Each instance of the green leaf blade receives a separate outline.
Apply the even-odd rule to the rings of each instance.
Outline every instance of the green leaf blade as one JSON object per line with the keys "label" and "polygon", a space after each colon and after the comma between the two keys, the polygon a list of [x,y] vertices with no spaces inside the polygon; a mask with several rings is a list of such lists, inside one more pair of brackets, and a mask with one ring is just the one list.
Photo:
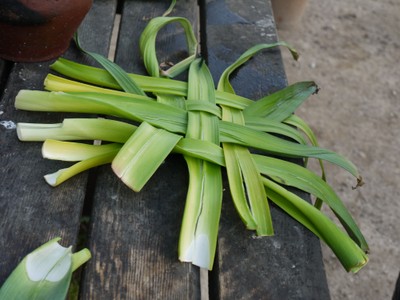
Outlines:
{"label": "green leaf blade", "polygon": [[292,186],[316,196],[328,204],[339,219],[349,234],[361,248],[363,250],[367,252],[369,248],[367,243],[359,228],[341,200],[334,191],[328,184],[315,174],[307,169],[299,165],[293,163],[278,159],[254,154],[253,156],[258,168],[262,174],[271,177],[279,177],[281,183],[288,186]]}
{"label": "green leaf blade", "polygon": [[181,136],[171,133],[162,129],[157,129],[145,122],[143,122],[135,132],[128,140],[117,154],[112,163],[112,168],[115,174],[129,187],[135,191],[140,191],[169,154],[181,138]]}
{"label": "green leaf blade", "polygon": [[368,263],[368,256],[359,248],[357,244],[342,231],[327,217],[320,211],[296,195],[289,192],[275,183],[264,178],[263,182],[267,189],[267,192],[271,200],[285,211],[315,234],[331,248],[347,271],[357,272]]}

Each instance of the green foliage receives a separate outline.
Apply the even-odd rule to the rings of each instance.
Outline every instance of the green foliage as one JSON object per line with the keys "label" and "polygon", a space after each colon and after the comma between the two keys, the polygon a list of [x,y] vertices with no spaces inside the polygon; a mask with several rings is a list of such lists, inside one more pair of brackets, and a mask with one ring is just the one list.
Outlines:
{"label": "green foliage", "polygon": [[[189,185],[179,245],[179,259],[189,261],[201,267],[211,269],[215,253],[221,207],[222,187],[221,167],[226,167],[231,195],[237,210],[246,227],[261,236],[273,234],[273,225],[269,209],[269,200],[273,202],[310,230],[329,246],[337,256],[346,270],[355,272],[368,262],[368,246],[361,232],[340,198],[326,182],[322,160],[335,164],[352,174],[361,185],[361,178],[354,164],[344,157],[332,151],[319,147],[315,135],[305,121],[292,113],[311,95],[319,90],[314,82],[299,82],[256,101],[236,95],[229,81],[230,74],[263,49],[280,46],[287,47],[296,58],[296,52],[284,42],[256,45],[244,53],[223,73],[216,89],[206,64],[197,57],[197,43],[189,22],[183,18],[163,16],[150,21],[143,33],[140,44],[145,66],[150,76],[125,73],[120,67],[95,53],[88,54],[101,63],[105,70],[80,64],[60,58],[51,67],[69,79],[49,74],[45,81],[46,91],[20,91],[16,99],[16,108],[35,111],[72,112],[96,114],[117,117],[119,120],[95,119],[67,119],[61,124],[18,124],[18,135],[21,140],[44,141],[43,153],[46,158],[77,161],[75,165],[47,176],[48,183],[56,185],[76,174],[97,165],[111,163],[114,171],[133,190],[140,190],[167,156],[172,152],[184,155],[189,171]],[[162,72],[157,61],[155,40],[160,28],[177,21],[184,28],[188,44],[188,57],[168,70]],[[320,160],[322,178],[302,166],[287,162],[288,157],[302,158],[305,162],[311,157]],[[288,186],[297,188],[317,197],[316,207],[290,192]],[[345,232],[319,210],[322,202],[333,210]],[[102,140],[106,145],[83,145],[79,140]],[[172,78],[188,69],[188,82],[179,81]],[[250,153],[250,148],[260,149],[257,154]],[[140,126],[131,125],[132,121],[139,122]],[[59,149],[66,150],[56,155]]]}

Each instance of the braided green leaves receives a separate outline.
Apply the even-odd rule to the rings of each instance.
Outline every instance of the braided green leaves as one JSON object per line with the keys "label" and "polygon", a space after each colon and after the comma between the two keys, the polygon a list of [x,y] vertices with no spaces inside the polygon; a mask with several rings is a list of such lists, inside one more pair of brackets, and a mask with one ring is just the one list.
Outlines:
{"label": "braided green leaves", "polygon": [[[215,90],[211,75],[204,61],[197,58],[197,42],[189,21],[183,18],[162,16],[151,20],[141,36],[140,46],[145,66],[150,76],[127,74],[119,67],[96,54],[88,53],[106,69],[101,69],[80,64],[59,58],[51,68],[71,80],[49,74],[44,82],[47,91],[20,91],[15,102],[16,108],[35,111],[74,112],[112,116],[118,120],[90,118],[66,119],[61,124],[35,124],[19,123],[17,129],[19,139],[29,141],[44,141],[43,157],[76,162],[72,167],[47,175],[46,179],[51,185],[56,185],[78,173],[98,165],[111,163],[113,171],[133,190],[139,191],[170,153],[179,153],[184,156],[189,172],[189,184],[179,242],[179,260],[191,262],[203,268],[211,269],[215,255],[222,197],[222,167],[226,168],[232,200],[247,229],[255,230],[258,235],[272,235],[274,231],[268,201],[272,201],[314,233],[331,247],[347,271],[358,271],[367,261],[368,245],[356,223],[338,196],[326,182],[322,159],[335,164],[351,173],[361,184],[361,178],[356,167],[346,158],[332,151],[319,147],[314,134],[305,121],[292,113],[319,88],[313,82],[299,82],[264,97],[255,102],[236,94],[229,80],[230,74],[262,50],[279,46],[287,47],[296,58],[297,53],[284,42],[256,45],[244,53],[224,71]],[[188,47],[188,57],[165,71],[161,71],[156,52],[156,36],[162,27],[176,22],[184,28]],[[304,167],[285,161],[285,156],[304,159],[315,158],[321,161],[322,179]],[[314,195],[317,199],[315,207],[289,191],[286,187],[294,187]],[[342,230],[318,209],[322,202],[331,208],[347,232]],[[189,68],[188,82],[171,79]],[[105,145],[86,145],[77,141],[102,140]],[[258,154],[250,153],[250,148],[259,149]],[[132,126],[132,121],[140,124]]]}

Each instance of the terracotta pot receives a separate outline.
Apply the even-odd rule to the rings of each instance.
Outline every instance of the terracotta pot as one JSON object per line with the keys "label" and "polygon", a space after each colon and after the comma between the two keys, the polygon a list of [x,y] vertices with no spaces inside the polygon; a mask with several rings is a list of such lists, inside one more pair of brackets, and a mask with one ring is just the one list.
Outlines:
{"label": "terracotta pot", "polygon": [[77,29],[92,5],[92,0],[0,0],[0,58],[13,61],[22,62],[35,62],[49,60],[57,57],[64,53],[67,49],[74,33]]}
{"label": "terracotta pot", "polygon": [[308,0],[271,0],[272,7],[275,20],[278,28],[286,29],[294,27],[300,21],[306,7]]}

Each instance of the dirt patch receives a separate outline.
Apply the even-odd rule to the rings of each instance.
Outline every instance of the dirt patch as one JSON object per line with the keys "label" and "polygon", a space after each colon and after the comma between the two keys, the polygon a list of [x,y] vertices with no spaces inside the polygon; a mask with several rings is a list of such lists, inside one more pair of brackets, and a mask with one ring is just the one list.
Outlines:
{"label": "dirt patch", "polygon": [[299,51],[301,57],[298,62],[293,62],[289,54],[283,51],[286,71],[290,83],[307,80],[315,80],[321,88],[320,92],[299,109],[298,114],[306,120],[316,132],[321,146],[337,151],[347,157],[356,164],[366,184],[357,190],[351,190],[356,180],[344,171],[332,166],[328,166],[328,181],[335,189],[355,218],[370,245],[371,251],[369,264],[357,274],[347,274],[330,250],[323,246],[325,266],[332,299],[391,299],[400,269],[400,245],[399,238],[400,218],[400,193],[398,187],[400,180],[399,152],[400,146],[399,120],[400,108],[400,2],[393,0],[374,1],[370,0],[347,0],[327,1],[310,0],[300,24],[292,29],[279,30],[280,39],[289,42]]}

